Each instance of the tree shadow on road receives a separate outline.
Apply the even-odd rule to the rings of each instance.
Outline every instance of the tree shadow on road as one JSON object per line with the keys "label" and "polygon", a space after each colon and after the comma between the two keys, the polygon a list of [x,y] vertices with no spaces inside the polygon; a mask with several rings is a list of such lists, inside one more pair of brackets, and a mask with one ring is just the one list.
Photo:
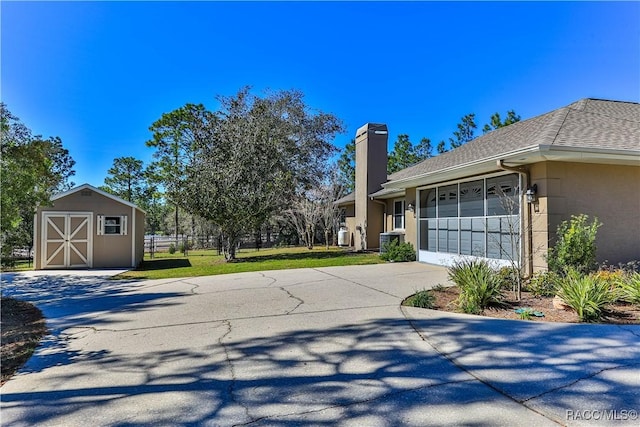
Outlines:
{"label": "tree shadow on road", "polygon": [[[521,399],[534,408],[546,391],[558,398],[550,417],[559,422],[564,409],[581,402],[607,408],[638,408],[638,395],[616,393],[621,384],[616,378],[596,373],[615,366],[638,366],[640,346],[621,348],[617,335],[630,332],[619,329],[606,330],[613,336],[602,338],[602,330],[584,328],[577,335],[575,325],[557,325],[553,328],[513,323],[486,323],[486,319],[456,319],[451,317],[413,320],[413,326],[424,332],[427,342],[421,341],[405,319],[385,318],[328,327],[296,329],[296,317],[291,315],[291,324],[279,333],[266,337],[258,334],[237,339],[234,322],[222,321],[192,329],[193,336],[202,338],[202,344],[182,348],[179,342],[169,349],[150,348],[142,354],[103,352],[99,354],[76,354],[78,364],[87,364],[84,369],[74,370],[90,376],[80,383],[71,374],[58,376],[56,389],[3,394],[3,416],[11,421],[16,410],[21,414],[14,419],[27,424],[76,422],[113,411],[108,424],[126,426],[171,423],[186,425],[334,425],[346,420],[355,425],[440,425],[444,423],[467,425],[508,424],[516,414],[521,422],[549,421],[517,404]],[[571,386],[584,377],[592,384],[586,389]],[[477,380],[495,381],[491,388]],[[103,375],[90,375],[91,370],[103,371]],[[562,340],[571,345],[557,345]],[[114,375],[107,381],[108,372]]]}

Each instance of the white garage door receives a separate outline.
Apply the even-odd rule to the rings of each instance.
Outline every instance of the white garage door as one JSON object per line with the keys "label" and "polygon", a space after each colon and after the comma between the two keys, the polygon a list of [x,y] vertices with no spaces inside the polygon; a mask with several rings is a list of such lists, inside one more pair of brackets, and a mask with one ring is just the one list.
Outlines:
{"label": "white garage door", "polygon": [[42,268],[92,268],[92,213],[75,213],[43,212],[42,228],[43,232],[42,239]]}

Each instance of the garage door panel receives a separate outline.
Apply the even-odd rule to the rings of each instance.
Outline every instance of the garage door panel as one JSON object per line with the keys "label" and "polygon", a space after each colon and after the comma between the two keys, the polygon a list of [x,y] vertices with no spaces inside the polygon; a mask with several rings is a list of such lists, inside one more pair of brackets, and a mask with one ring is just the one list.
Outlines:
{"label": "garage door panel", "polygon": [[87,254],[88,252],[88,246],[86,242],[81,242],[70,245],[70,249],[69,258],[70,266],[84,266],[88,264]]}
{"label": "garage door panel", "polygon": [[66,218],[61,216],[51,217],[51,216],[46,218],[46,232],[49,239],[64,239],[65,235],[65,224]]}
{"label": "garage door panel", "polygon": [[69,235],[70,239],[75,239],[84,240],[88,239],[88,217],[80,217],[72,216],[70,219],[70,226]]}
{"label": "garage door panel", "polygon": [[48,267],[65,267],[65,259],[64,242],[60,243],[54,243],[48,242],[46,245],[46,263]]}

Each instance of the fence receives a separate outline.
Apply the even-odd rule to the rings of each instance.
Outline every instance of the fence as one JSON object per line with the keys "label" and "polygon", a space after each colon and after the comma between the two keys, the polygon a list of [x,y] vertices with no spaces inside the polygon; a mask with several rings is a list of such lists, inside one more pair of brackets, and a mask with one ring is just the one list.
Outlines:
{"label": "fence", "polygon": [[[171,253],[175,252],[187,255],[189,250],[198,249],[214,249],[218,251],[218,255],[222,253],[222,240],[220,235],[202,236],[180,235],[176,238],[176,236],[157,235],[145,235],[145,254],[149,254],[150,258],[153,258],[155,253],[162,252],[167,252]],[[248,234],[241,238],[238,249],[254,249],[269,248],[274,246],[283,244],[287,245],[299,243],[296,238],[294,242],[282,241],[281,236],[278,233]]]}

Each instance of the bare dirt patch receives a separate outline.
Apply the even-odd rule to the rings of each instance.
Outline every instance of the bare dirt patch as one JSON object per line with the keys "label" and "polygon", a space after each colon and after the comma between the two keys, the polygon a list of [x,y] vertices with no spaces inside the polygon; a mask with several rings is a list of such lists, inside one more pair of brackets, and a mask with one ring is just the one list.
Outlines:
{"label": "bare dirt patch", "polygon": [[[537,297],[528,292],[522,292],[522,301],[515,301],[511,292],[505,292],[504,297],[504,305],[491,307],[483,311],[481,315],[489,317],[521,320],[521,315],[515,312],[519,308],[526,308],[543,313],[544,317],[531,316],[529,320],[536,321],[557,322],[578,323],[578,315],[572,310],[565,310],[554,308],[553,297]],[[640,307],[620,302],[609,306],[601,323],[618,324],[640,324]],[[441,289],[435,289],[431,291],[435,298],[434,309],[452,312],[459,312],[455,301],[458,297],[460,292],[458,287],[454,286]]]}
{"label": "bare dirt patch", "polygon": [[10,298],[2,297],[0,301],[0,306],[1,319],[0,323],[1,333],[1,345],[0,349],[1,363],[1,376],[0,385],[4,384],[30,357],[41,339],[47,332],[44,319],[41,311],[30,303]]}

